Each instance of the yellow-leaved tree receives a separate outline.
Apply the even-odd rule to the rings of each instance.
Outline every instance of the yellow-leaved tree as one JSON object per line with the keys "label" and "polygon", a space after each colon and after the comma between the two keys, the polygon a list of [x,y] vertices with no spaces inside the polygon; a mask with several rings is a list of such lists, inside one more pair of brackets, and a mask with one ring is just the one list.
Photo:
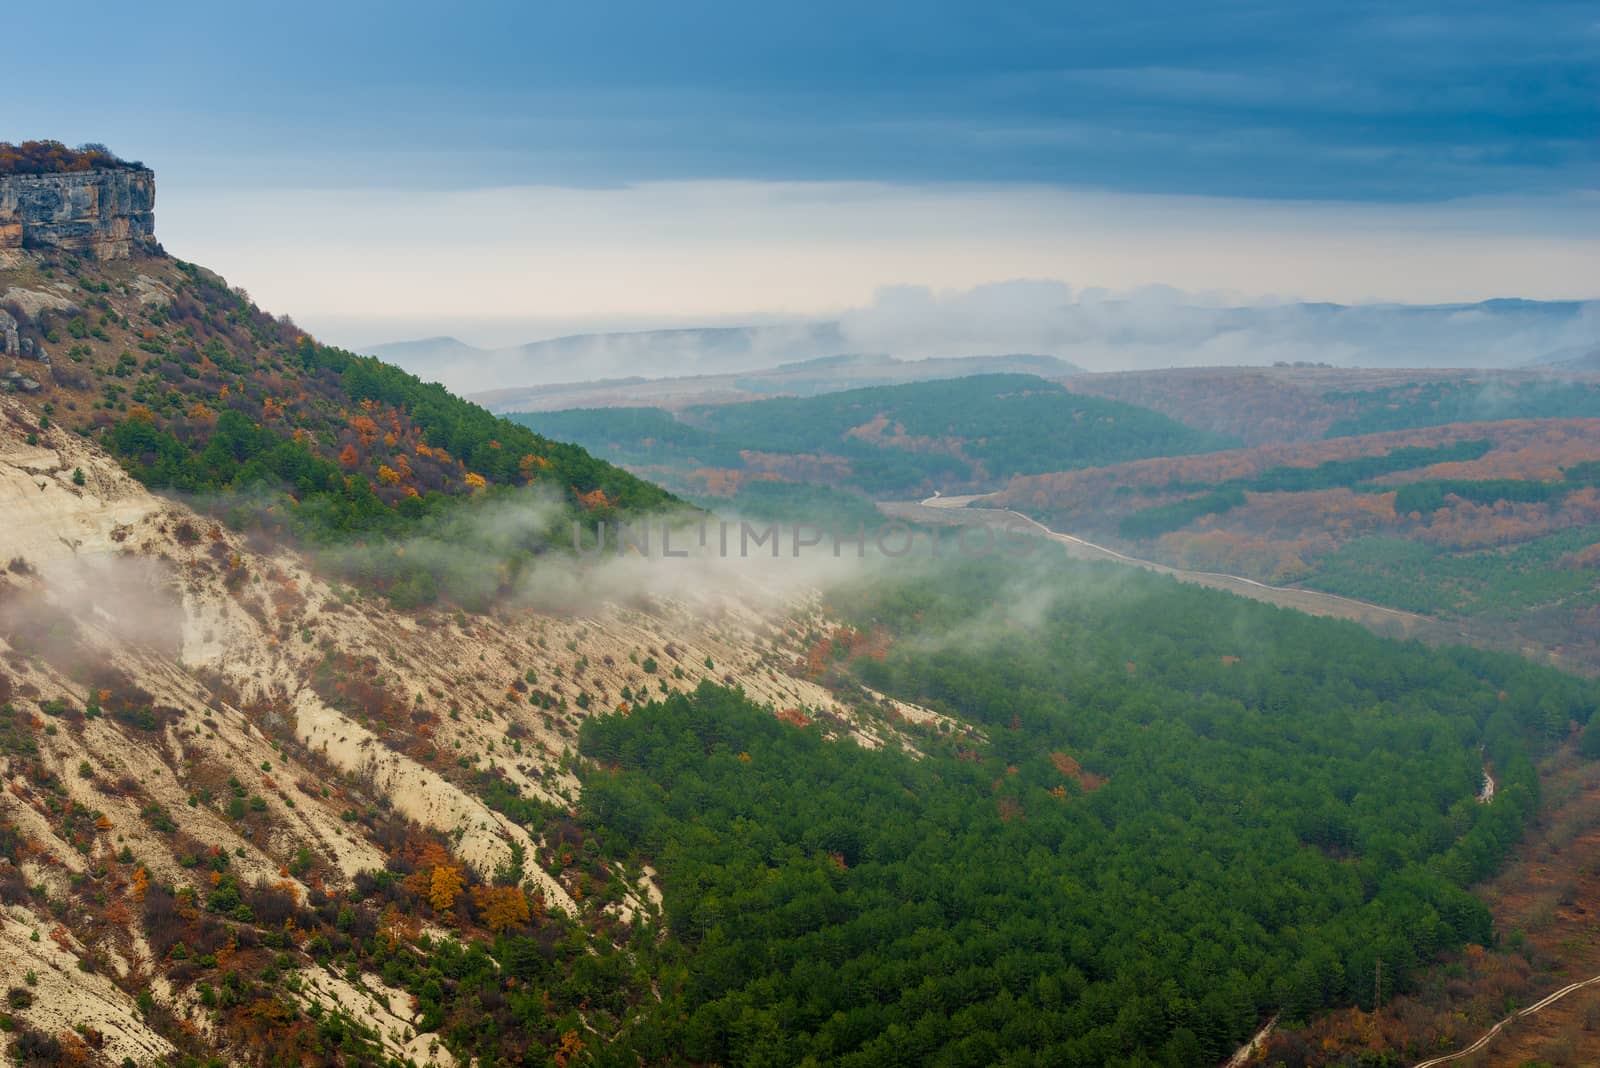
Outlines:
{"label": "yellow-leaved tree", "polygon": [[464,887],[464,881],[461,871],[452,865],[440,864],[433,868],[429,890],[429,901],[436,912],[444,912],[452,908],[456,898]]}

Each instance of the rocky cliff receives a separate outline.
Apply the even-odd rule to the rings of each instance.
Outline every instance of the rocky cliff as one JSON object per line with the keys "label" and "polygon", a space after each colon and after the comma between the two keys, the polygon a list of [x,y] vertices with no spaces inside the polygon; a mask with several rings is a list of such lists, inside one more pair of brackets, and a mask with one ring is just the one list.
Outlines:
{"label": "rocky cliff", "polygon": [[98,259],[126,258],[136,246],[153,240],[155,182],[151,170],[139,168],[121,168],[75,172],[0,177],[0,251],[20,248],[65,250]]}

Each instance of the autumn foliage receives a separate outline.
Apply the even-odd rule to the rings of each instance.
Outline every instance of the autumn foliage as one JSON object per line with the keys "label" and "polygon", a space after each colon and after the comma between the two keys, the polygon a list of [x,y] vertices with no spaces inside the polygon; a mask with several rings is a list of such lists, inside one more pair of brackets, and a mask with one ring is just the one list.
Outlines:
{"label": "autumn foliage", "polygon": [[92,170],[135,169],[143,165],[122,160],[103,145],[90,143],[73,148],[55,140],[38,140],[19,143],[0,142],[0,176],[87,172]]}
{"label": "autumn foliage", "polygon": [[474,887],[472,897],[479,910],[482,921],[490,930],[497,932],[527,924],[530,919],[530,907],[526,896],[520,887],[481,887]]}

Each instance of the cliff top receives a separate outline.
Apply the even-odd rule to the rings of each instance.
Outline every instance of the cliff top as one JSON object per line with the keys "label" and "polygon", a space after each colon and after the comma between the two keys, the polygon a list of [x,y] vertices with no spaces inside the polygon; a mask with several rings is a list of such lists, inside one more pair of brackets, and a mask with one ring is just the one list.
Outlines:
{"label": "cliff top", "polygon": [[54,140],[38,140],[19,143],[0,142],[0,176],[86,172],[100,170],[141,169],[144,164],[123,160],[102,144],[90,143],[73,148]]}

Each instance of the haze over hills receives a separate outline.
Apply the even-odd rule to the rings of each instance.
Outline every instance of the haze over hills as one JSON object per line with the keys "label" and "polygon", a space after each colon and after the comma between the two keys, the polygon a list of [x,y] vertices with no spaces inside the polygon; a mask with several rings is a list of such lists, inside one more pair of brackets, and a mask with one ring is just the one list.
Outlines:
{"label": "haze over hills", "polygon": [[1567,360],[1600,346],[1600,302],[1505,299],[1439,305],[1296,303],[1226,306],[1158,287],[1119,300],[1078,293],[1056,283],[1018,282],[982,287],[983,297],[882,298],[833,322],[576,335],[498,349],[479,349],[451,337],[389,343],[364,349],[426,378],[468,392],[609,378],[726,373],[844,353],[879,353],[907,359],[1029,353],[1052,355],[1092,371],[1289,362],[1326,363],[1341,367],[1502,368]]}
{"label": "haze over hills", "polygon": [[461,392],[501,386],[530,386],[604,378],[652,374],[705,374],[751,369],[775,363],[835,355],[849,349],[836,323],[678,329],[570,335],[500,349],[479,349],[451,337],[373,345],[363,350]]}
{"label": "haze over hills", "polygon": [[904,359],[882,356],[841,356],[823,357],[749,371],[652,379],[639,377],[554,384],[550,386],[503,388],[468,395],[496,413],[547,411],[576,408],[657,406],[674,409],[695,404],[728,403],[770,396],[810,396],[843,390],[957,378],[982,374],[1028,374],[1052,379],[1083,373],[1080,367],[1054,357],[1023,355]]}
{"label": "haze over hills", "polygon": [[1600,372],[1600,348],[1591,347],[1586,349],[1566,350],[1553,354],[1550,359],[1541,362],[1545,365],[1559,370],[1579,372]]}
{"label": "haze over hills", "polygon": [[1470,421],[1600,414],[1588,388],[1600,380],[1593,371],[1570,365],[1538,365],[1511,369],[1338,368],[1313,366],[1203,367],[1088,374],[1062,380],[1067,389],[1148,407],[1201,429],[1234,437],[1250,445],[1309,440],[1346,433]]}
{"label": "haze over hills", "polygon": [[1163,564],[1333,591],[1458,625],[1457,638],[1488,642],[1523,641],[1570,666],[1600,671],[1600,647],[1593,639],[1600,541],[1591,472],[1600,458],[1600,375],[1560,371],[1387,370],[1286,366],[1197,368],[1074,375],[1049,382],[1017,376],[986,376],[786,398],[653,407],[623,406],[517,413],[512,418],[548,435],[576,440],[600,456],[708,504],[798,514],[832,493],[889,501],[989,491],[983,506],[1017,509],[1058,529]]}

